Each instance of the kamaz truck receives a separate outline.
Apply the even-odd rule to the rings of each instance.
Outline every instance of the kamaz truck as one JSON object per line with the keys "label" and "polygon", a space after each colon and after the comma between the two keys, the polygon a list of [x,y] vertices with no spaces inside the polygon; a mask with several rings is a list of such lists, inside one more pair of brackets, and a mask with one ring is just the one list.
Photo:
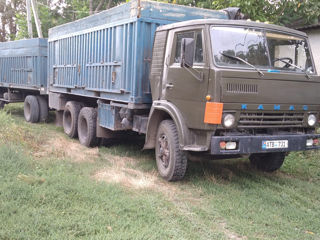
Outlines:
{"label": "kamaz truck", "polygon": [[145,148],[155,148],[158,169],[161,175],[168,180],[179,179],[184,175],[187,163],[187,151],[201,152],[227,158],[233,155],[249,155],[250,162],[257,168],[264,171],[274,171],[280,168],[288,152],[315,149],[319,148],[319,134],[315,134],[319,119],[320,102],[319,93],[320,79],[316,74],[307,37],[304,33],[274,25],[247,21],[217,20],[210,20],[189,21],[158,27],[155,37],[150,78],[153,102],[148,118]]}
{"label": "kamaz truck", "polygon": [[[126,137],[128,130],[146,135],[144,149],[155,149],[155,157],[160,176],[169,181],[179,180],[184,177],[187,166],[188,153],[212,155],[218,159],[248,155],[251,163],[258,169],[265,171],[274,171],[280,168],[288,152],[318,149],[320,136],[316,131],[319,122],[320,100],[320,78],[316,72],[307,36],[301,32],[284,27],[238,19],[241,15],[237,9],[214,11],[149,1],[136,0],[86,18],[50,29],[48,43],[48,90],[49,108],[56,111],[66,134],[73,138],[78,137],[81,143],[89,147],[94,146],[99,138],[111,138]],[[40,113],[29,109],[29,115]]]}

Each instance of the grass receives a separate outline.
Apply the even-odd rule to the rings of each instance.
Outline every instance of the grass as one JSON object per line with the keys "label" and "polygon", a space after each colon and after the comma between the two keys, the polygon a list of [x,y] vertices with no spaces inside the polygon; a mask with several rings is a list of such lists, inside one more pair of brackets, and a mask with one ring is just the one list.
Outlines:
{"label": "grass", "polygon": [[[24,122],[20,104],[7,105],[4,111],[0,112],[0,239],[221,239],[320,239],[320,165],[318,152],[306,152],[290,154],[281,170],[271,174],[261,173],[251,168],[246,159],[190,162],[185,179],[177,183],[166,183],[157,176],[154,160],[153,151],[140,151],[144,140],[118,142],[108,147],[100,147],[93,161],[76,162],[70,155],[47,153],[40,156],[36,155],[50,139],[63,136],[63,131],[52,123],[46,124],[29,124]],[[102,169],[107,172],[115,169],[119,172],[131,169],[135,174],[128,175],[128,178],[141,178],[140,173],[148,178],[153,184],[138,188],[133,184],[114,181],[96,181],[93,176]],[[121,160],[134,159],[121,165]],[[76,140],[65,140],[76,145]]]}
{"label": "grass", "polygon": [[[0,239],[74,239],[78,238],[87,239],[157,239],[161,236],[165,239],[173,238],[177,239],[196,238],[195,228],[181,216],[175,215],[172,206],[155,194],[145,196],[138,194],[130,194],[122,188],[111,184],[95,183],[86,176],[90,167],[71,164],[66,161],[44,165],[35,163],[14,147],[2,146],[0,150],[1,156],[1,176],[6,179],[1,184],[1,208]],[[31,184],[16,178],[22,172],[31,178],[40,177],[45,179],[44,183],[37,183]]]}

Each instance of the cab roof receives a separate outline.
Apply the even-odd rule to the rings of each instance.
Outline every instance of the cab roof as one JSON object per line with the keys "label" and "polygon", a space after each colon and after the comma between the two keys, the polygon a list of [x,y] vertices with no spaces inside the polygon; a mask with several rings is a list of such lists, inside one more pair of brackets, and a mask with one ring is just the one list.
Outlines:
{"label": "cab roof", "polygon": [[245,20],[232,20],[212,19],[201,19],[197,20],[192,20],[175,23],[165,25],[158,27],[157,31],[169,30],[177,28],[190,26],[193,25],[212,25],[235,26],[252,27],[257,28],[261,28],[265,29],[278,31],[287,33],[292,34],[299,35],[305,37],[307,36],[306,33],[296,30],[281,26],[277,25],[264,23]]}

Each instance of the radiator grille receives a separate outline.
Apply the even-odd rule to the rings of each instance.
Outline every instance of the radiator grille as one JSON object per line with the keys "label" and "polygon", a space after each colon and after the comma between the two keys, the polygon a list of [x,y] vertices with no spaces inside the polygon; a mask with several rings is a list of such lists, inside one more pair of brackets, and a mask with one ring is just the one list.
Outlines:
{"label": "radiator grille", "polygon": [[226,91],[230,93],[238,93],[253,94],[257,94],[258,92],[258,85],[256,84],[250,84],[232,83],[227,83],[226,87]]}
{"label": "radiator grille", "polygon": [[302,127],[303,125],[304,117],[304,113],[289,113],[281,112],[277,113],[255,112],[243,112],[241,113],[240,114],[240,118],[238,123],[238,127],[247,128],[271,127]]}

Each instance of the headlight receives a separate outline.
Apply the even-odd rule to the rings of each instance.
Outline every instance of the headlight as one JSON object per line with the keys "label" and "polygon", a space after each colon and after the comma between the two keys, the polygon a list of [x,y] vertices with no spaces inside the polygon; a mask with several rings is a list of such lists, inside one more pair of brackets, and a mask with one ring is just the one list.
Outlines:
{"label": "headlight", "polygon": [[313,126],[316,124],[317,119],[315,115],[314,114],[310,114],[308,117],[308,125],[312,127]]}
{"label": "headlight", "polygon": [[235,116],[232,114],[226,114],[225,116],[224,114],[223,121],[223,126],[226,128],[230,128],[234,126],[235,122]]}

